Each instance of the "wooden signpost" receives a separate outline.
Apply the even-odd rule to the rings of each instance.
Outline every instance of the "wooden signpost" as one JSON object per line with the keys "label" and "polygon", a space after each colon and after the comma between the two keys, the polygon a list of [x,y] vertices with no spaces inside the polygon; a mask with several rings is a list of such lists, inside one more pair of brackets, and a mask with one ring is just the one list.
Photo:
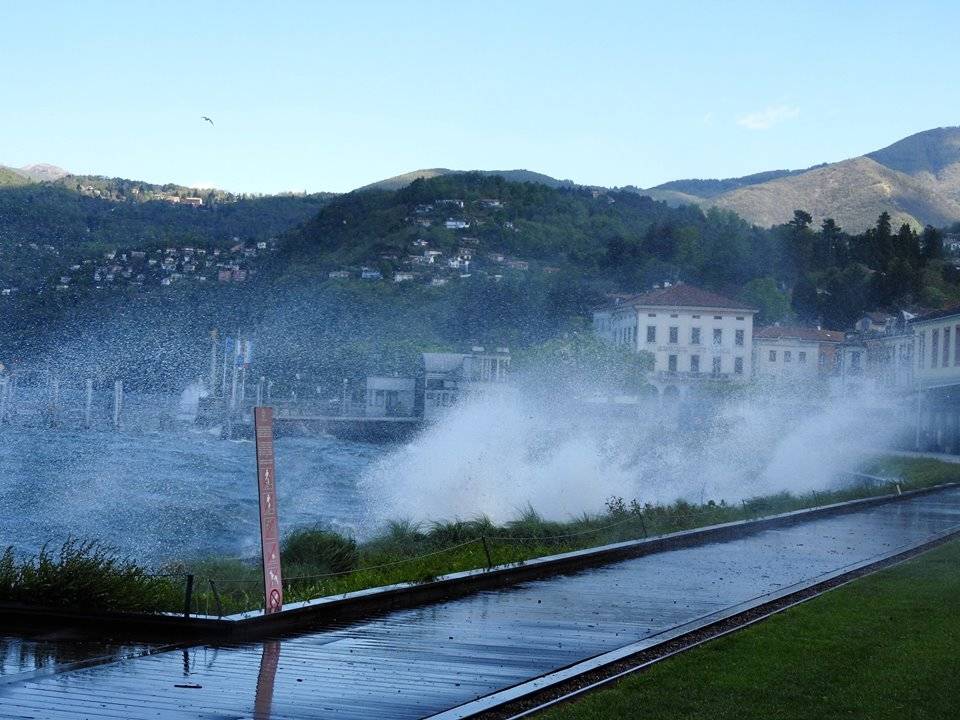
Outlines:
{"label": "wooden signpost", "polygon": [[264,586],[265,614],[271,614],[281,610],[283,601],[283,588],[281,571],[279,529],[276,490],[273,432],[273,410],[269,407],[255,407],[254,412],[254,421],[258,478],[261,538]]}

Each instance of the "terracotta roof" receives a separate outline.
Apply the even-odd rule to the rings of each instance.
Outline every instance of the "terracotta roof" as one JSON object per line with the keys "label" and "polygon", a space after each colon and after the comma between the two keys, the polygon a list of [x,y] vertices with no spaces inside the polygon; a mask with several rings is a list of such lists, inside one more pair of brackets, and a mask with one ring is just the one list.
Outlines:
{"label": "terracotta roof", "polygon": [[834,342],[839,343],[845,341],[845,336],[843,332],[818,329],[814,327],[792,326],[768,326],[754,331],[754,338],[779,339],[795,339],[818,342]]}
{"label": "terracotta roof", "polygon": [[634,306],[656,306],[709,308],[742,310],[746,312],[756,312],[756,309],[745,303],[712,293],[694,286],[685,284],[677,284],[667,287],[656,289],[650,292],[634,296],[622,302],[621,306],[627,305]]}

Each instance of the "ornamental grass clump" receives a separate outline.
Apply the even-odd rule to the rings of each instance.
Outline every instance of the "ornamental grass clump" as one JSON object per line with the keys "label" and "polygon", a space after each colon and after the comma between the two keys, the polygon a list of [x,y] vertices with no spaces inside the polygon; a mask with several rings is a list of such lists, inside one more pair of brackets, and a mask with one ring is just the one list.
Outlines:
{"label": "ornamental grass clump", "polygon": [[37,555],[21,562],[16,561],[12,548],[7,548],[0,560],[0,601],[20,603],[53,608],[67,608],[83,611],[136,611],[155,612],[170,606],[176,591],[166,578],[152,576],[142,567],[118,555],[114,549],[97,541],[86,541],[70,538],[61,545],[58,551],[51,551],[45,545]]}
{"label": "ornamental grass clump", "polygon": [[319,526],[311,528],[303,528],[293,531],[284,538],[281,553],[285,564],[292,566],[308,566],[312,572],[318,574],[348,572],[357,569],[359,562],[359,556],[356,541]]}

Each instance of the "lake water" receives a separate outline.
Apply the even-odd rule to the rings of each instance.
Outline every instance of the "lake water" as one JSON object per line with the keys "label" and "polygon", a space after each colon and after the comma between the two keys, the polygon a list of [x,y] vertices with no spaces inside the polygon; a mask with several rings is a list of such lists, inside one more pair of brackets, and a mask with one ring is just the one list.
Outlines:
{"label": "lake water", "polygon": [[[134,559],[153,564],[167,560],[212,555],[251,557],[258,553],[259,533],[254,448],[253,441],[225,441],[182,422],[174,430],[95,430],[0,427],[0,544],[24,553],[35,553],[45,542],[57,547],[67,536],[102,539]],[[336,529],[363,535],[370,508],[357,483],[364,470],[390,449],[318,436],[314,438],[279,438],[275,446],[282,530],[321,522]]]}

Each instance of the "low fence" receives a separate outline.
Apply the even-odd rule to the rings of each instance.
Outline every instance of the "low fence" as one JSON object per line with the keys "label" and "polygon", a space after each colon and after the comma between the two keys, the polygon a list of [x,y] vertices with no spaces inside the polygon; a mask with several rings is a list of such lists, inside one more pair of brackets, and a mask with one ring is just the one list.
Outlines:
{"label": "low fence", "polygon": [[[500,543],[558,543],[632,524],[646,535],[649,516],[630,517],[582,532],[549,536],[481,536],[428,553],[385,564],[381,567],[421,561],[425,558],[474,546],[485,554],[487,566],[428,579],[354,591],[285,605],[281,612],[270,614],[257,610],[223,616],[220,599],[224,586],[232,582],[254,585],[258,579],[202,578],[186,572],[164,575],[183,581],[184,609],[180,614],[94,613],[5,605],[0,616],[17,626],[66,627],[95,632],[104,628],[144,637],[253,636],[279,630],[339,623],[402,608],[430,603],[527,580],[559,574],[662,551],[744,536],[764,529],[797,524],[815,517],[851,512],[866,507],[957,487],[960,483],[949,483],[927,488],[900,492],[724,523],[496,565],[493,549]],[[214,604],[196,615],[196,591],[205,584],[212,590],[207,599]],[[351,572],[287,577],[287,585],[344,575]],[[713,509],[689,515],[704,515]]]}

